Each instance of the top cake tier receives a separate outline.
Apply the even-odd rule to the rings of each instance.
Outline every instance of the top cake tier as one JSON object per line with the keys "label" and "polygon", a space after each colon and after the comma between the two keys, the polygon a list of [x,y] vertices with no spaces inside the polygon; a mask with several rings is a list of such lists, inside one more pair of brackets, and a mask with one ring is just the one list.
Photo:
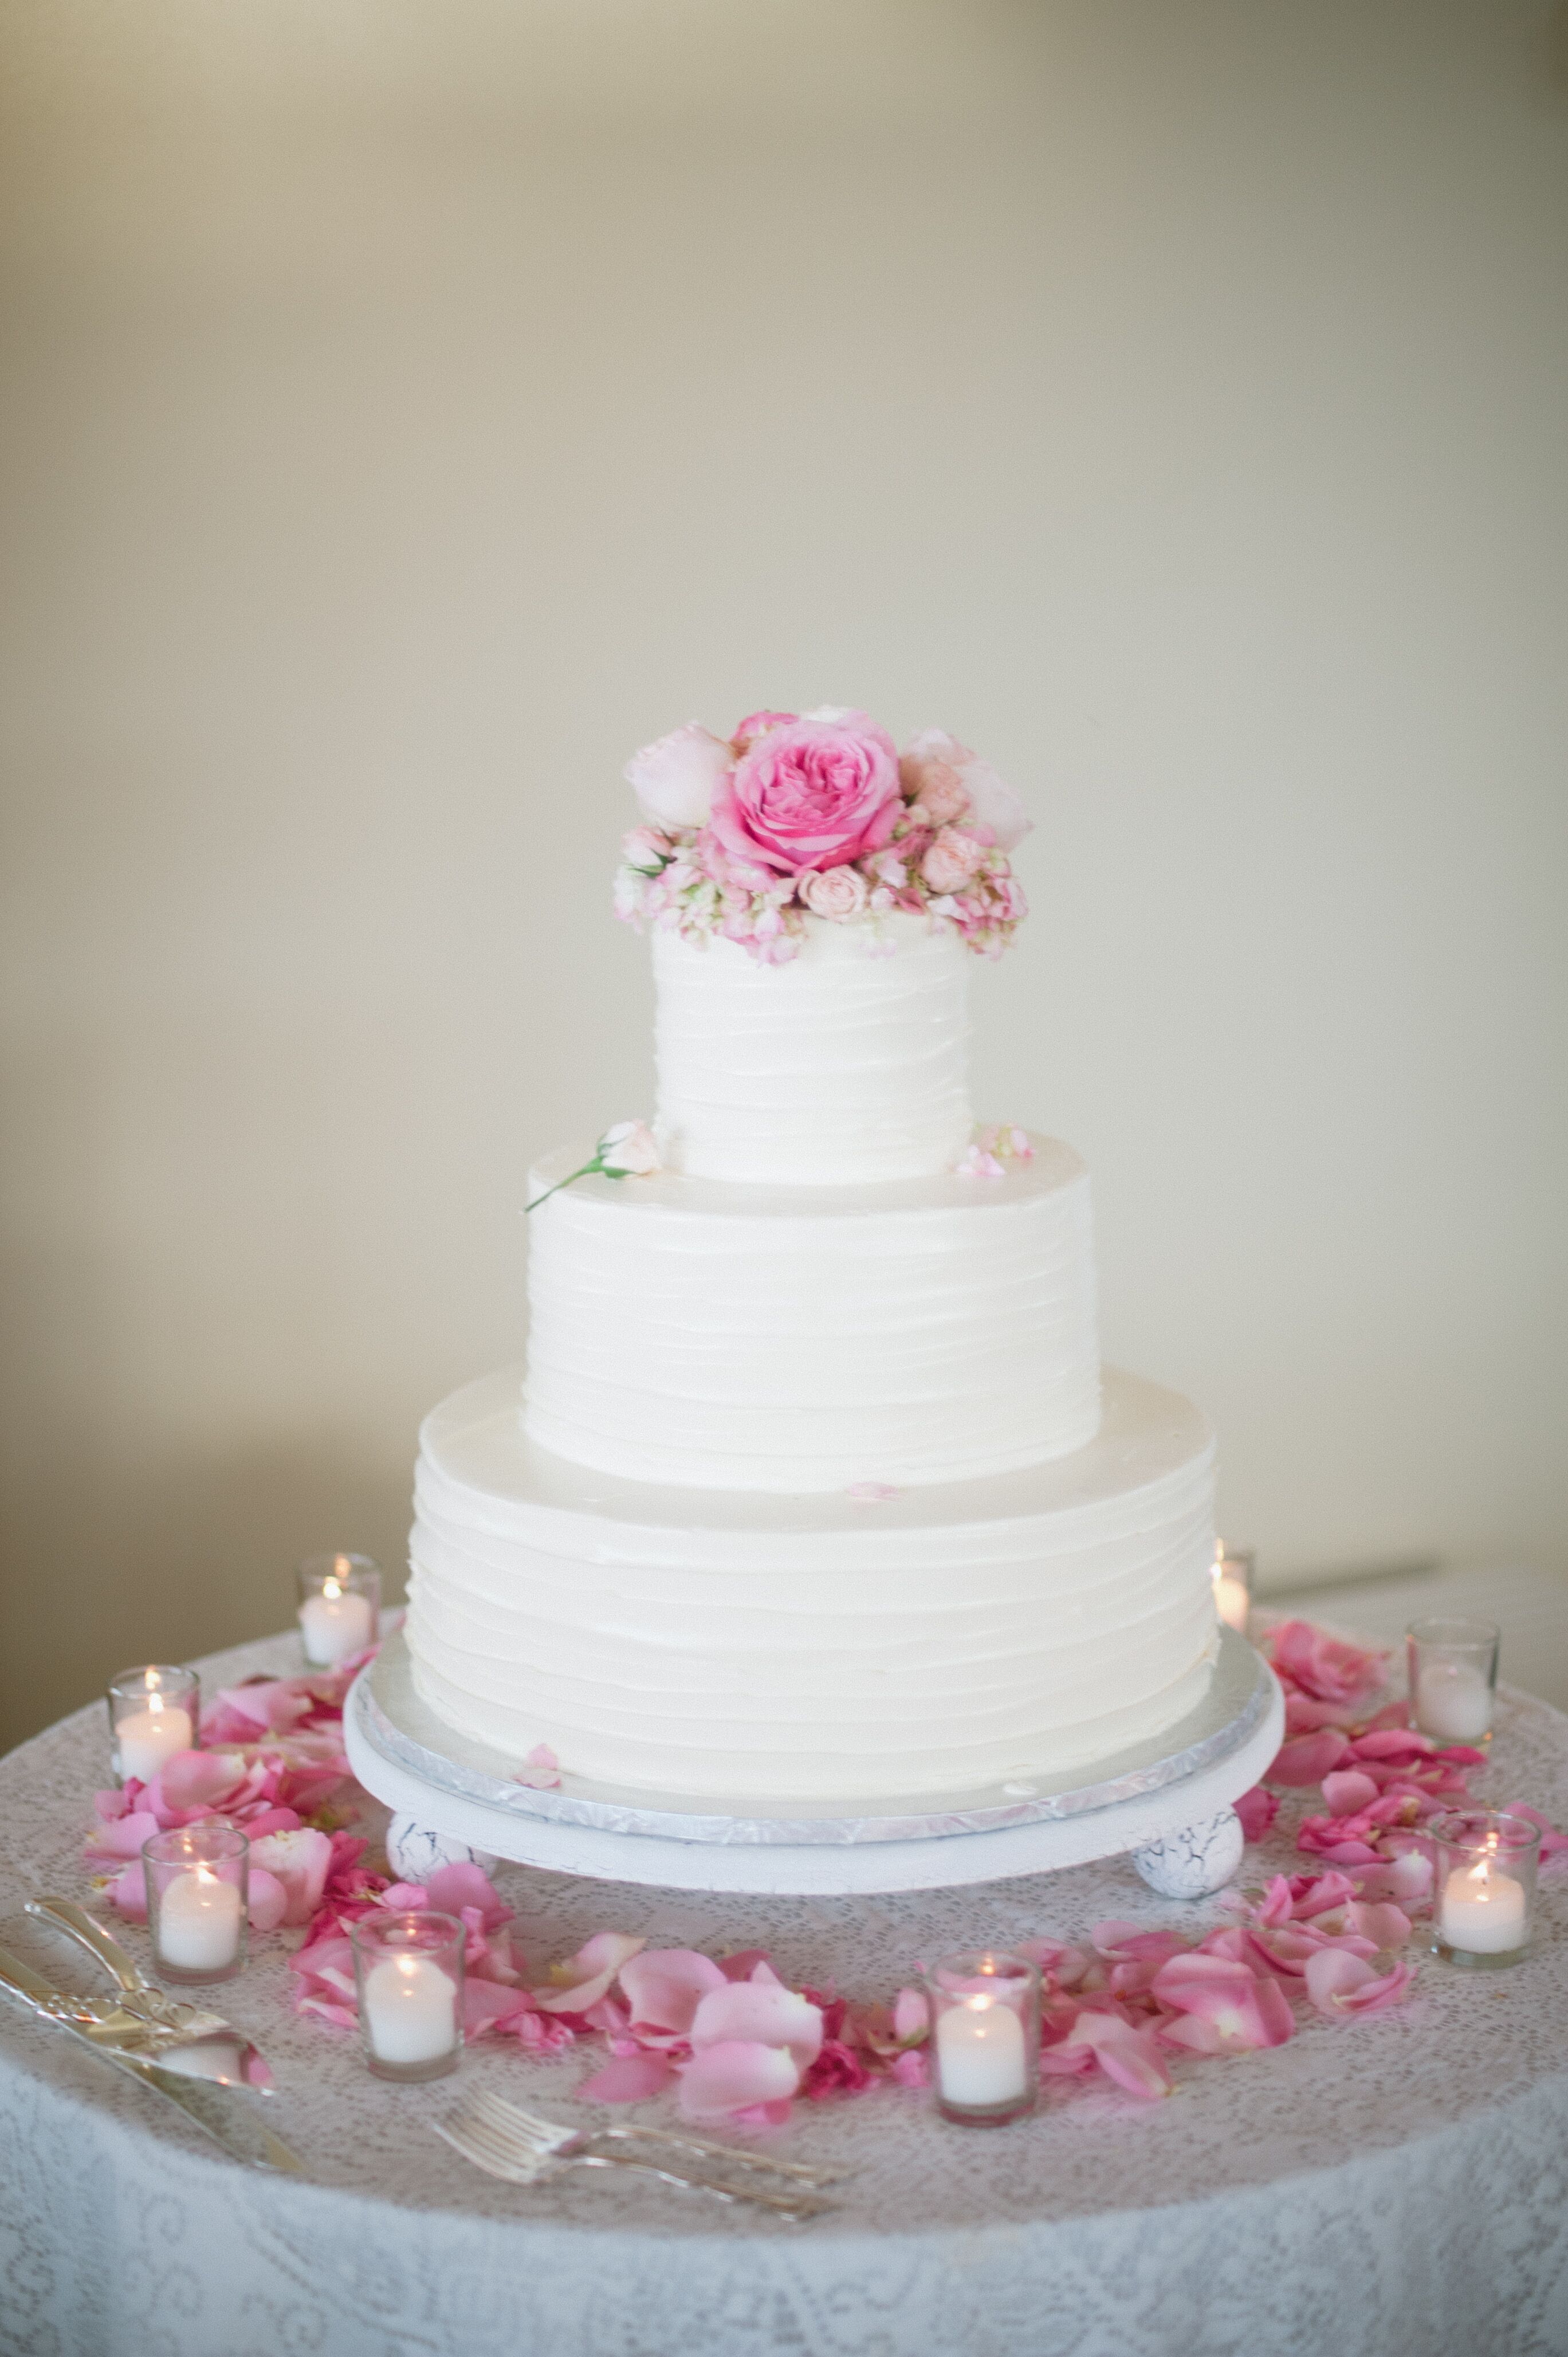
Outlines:
{"label": "top cake tier", "polygon": [[958,933],[919,917],[894,913],[875,922],[840,924],[809,917],[800,952],[785,964],[768,964],[723,937],[697,943],[671,930],[656,930],[652,944],[657,995],[658,1139],[664,1166],[687,1177],[789,1186],[849,1186],[938,1176],[954,1165],[970,1138],[972,1118],[967,1096],[968,952]]}

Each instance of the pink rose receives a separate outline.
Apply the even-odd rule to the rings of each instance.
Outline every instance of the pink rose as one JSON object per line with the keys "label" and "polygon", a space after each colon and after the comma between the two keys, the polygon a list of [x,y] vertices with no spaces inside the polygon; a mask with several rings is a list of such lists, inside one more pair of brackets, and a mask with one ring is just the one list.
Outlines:
{"label": "pink rose", "polygon": [[944,730],[923,730],[907,747],[900,764],[903,791],[911,800],[922,803],[942,823],[965,813],[962,809],[950,808],[954,786],[963,794],[968,815],[974,825],[987,829],[997,847],[1010,851],[1033,826],[1017,795],[989,765]]}
{"label": "pink rose", "polygon": [[937,828],[968,816],[971,810],[971,797],[956,772],[943,765],[933,765],[922,782],[918,802],[913,807],[912,814]]}
{"label": "pink rose", "polygon": [[973,838],[946,825],[939,833],[921,860],[920,872],[927,882],[939,895],[958,892],[976,874],[983,859],[986,847]]}
{"label": "pink rose", "polygon": [[715,791],[731,768],[733,758],[730,747],[694,721],[638,751],[624,770],[647,817],[662,828],[696,828],[706,823]]}
{"label": "pink rose", "polygon": [[293,1926],[307,1923],[320,1902],[332,1857],[330,1836],[316,1829],[301,1827],[296,1830],[272,1833],[252,1842],[250,1854],[252,1920],[258,1929],[270,1930],[281,1923]]}
{"label": "pink rose", "polygon": [[890,739],[859,713],[848,713],[840,720],[803,719],[763,735],[714,790],[711,823],[714,834],[730,853],[786,875],[846,864],[886,843],[901,807],[897,754]]}
{"label": "pink rose", "polygon": [[846,921],[861,915],[866,908],[869,895],[865,878],[853,867],[839,866],[822,872],[809,872],[800,882],[800,899],[816,916],[838,921]]}

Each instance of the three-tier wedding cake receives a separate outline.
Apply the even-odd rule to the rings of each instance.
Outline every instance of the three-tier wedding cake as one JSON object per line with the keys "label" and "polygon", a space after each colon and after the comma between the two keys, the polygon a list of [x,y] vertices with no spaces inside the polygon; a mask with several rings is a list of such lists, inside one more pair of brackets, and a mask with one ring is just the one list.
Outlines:
{"label": "three-tier wedding cake", "polygon": [[449,1726],[514,1759],[553,1758],[567,1779],[744,1811],[983,1793],[1085,1767],[1161,1734],[1201,1701],[1215,1656],[1212,1440],[1187,1400],[1099,1363],[1088,1175],[1070,1147],[1008,1127],[973,1131],[966,1082],[968,956],[998,952],[1025,911],[1006,854],[1028,825],[1004,780],[949,736],[928,730],[900,754],[863,713],[753,714],[728,740],[693,726],[645,750],[628,770],[647,821],[628,838],[617,904],[651,931],[657,994],[657,1122],[609,1131],[591,1156],[558,1154],[532,1174],[529,1363],[460,1392],[426,1420],[417,1473],[408,1641],[419,1695]]}

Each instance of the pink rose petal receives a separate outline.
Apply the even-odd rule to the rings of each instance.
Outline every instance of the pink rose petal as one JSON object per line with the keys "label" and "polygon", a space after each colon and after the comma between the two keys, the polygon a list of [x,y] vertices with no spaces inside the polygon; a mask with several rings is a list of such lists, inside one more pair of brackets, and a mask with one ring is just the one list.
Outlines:
{"label": "pink rose petal", "polygon": [[691,1950],[644,1950],[623,1964],[618,1977],[636,2024],[684,2037],[689,2033],[699,2001],[710,1991],[727,1986],[724,1971],[707,1956]]}
{"label": "pink rose petal", "polygon": [[771,1973],[771,1965],[768,1952],[754,1948],[728,1953],[718,1960],[721,1972],[726,1980],[737,1982],[749,1980],[760,1966],[766,1965]]}
{"label": "pink rose petal", "polygon": [[288,1904],[288,1892],[284,1883],[264,1867],[252,1865],[249,1875],[248,1917],[251,1929],[259,1932],[270,1932],[284,1923]]}
{"label": "pink rose petal", "polygon": [[1357,1647],[1332,1637],[1313,1624],[1297,1620],[1284,1622],[1268,1633],[1267,1649],[1278,1674],[1313,1698],[1335,1703],[1354,1704],[1369,1700],[1383,1684],[1385,1655],[1378,1651]]}
{"label": "pink rose petal", "polygon": [[644,2051],[613,2058],[576,2088],[579,2100],[609,2104],[633,2103],[646,2100],[663,2091],[676,2077],[676,2067],[664,2053]]}
{"label": "pink rose petal", "polygon": [[477,1909],[487,1932],[511,1920],[513,1911],[505,1906],[484,1870],[473,1862],[459,1862],[436,1867],[424,1887],[431,1906],[440,1911],[460,1914],[467,1908]]}
{"label": "pink rose petal", "polygon": [[1294,2034],[1294,2018],[1277,1982],[1270,1976],[1255,1975],[1248,1965],[1197,1952],[1173,1959],[1162,1968],[1154,1985],[1154,1994],[1163,2003],[1211,2025],[1230,2051],[1282,2045]]}
{"label": "pink rose petal", "polygon": [[548,2013],[583,2013],[603,1997],[625,1963],[645,1946],[644,1940],[606,1931],[593,1935],[570,1961],[552,1968],[550,1986],[532,1991],[533,2005]]}
{"label": "pink rose petal", "polygon": [[690,2037],[694,2052],[714,2045],[752,2042],[788,2049],[799,2069],[803,2070],[814,2060],[822,2040],[822,2016],[818,2007],[780,1985],[753,1982],[727,1983],[702,1996],[692,2019]]}
{"label": "pink rose petal", "polygon": [[1280,1805],[1278,1798],[1259,1785],[1252,1788],[1233,1803],[1235,1812],[1241,1824],[1245,1840],[1251,1843],[1262,1840],[1272,1827]]}
{"label": "pink rose petal", "polygon": [[748,2039],[722,2040],[695,2052],[680,2074],[679,2108],[683,2117],[695,2123],[731,2117],[757,2106],[788,2101],[800,2088],[800,2070],[786,2047]]}
{"label": "pink rose petal", "polygon": [[1306,1993],[1317,2009],[1331,2018],[1343,2018],[1351,2014],[1374,2011],[1401,2001],[1415,1978],[1412,1966],[1401,1961],[1380,1976],[1365,1959],[1349,1953],[1340,1946],[1325,1949],[1305,1966]]}
{"label": "pink rose petal", "polygon": [[1355,1886],[1361,1896],[1368,1900],[1391,1900],[1403,1906],[1421,1901],[1430,1894],[1434,1876],[1431,1858],[1413,1847],[1390,1861],[1380,1862],[1355,1874]]}
{"label": "pink rose petal", "polygon": [[165,1762],[149,1788],[148,1807],[176,1811],[219,1809],[246,1781],[245,1762],[229,1754],[198,1750],[188,1750],[174,1754]]}
{"label": "pink rose petal", "polygon": [[1506,1804],[1507,1813],[1522,1817],[1538,1827],[1541,1835],[1539,1856],[1541,1870],[1553,1869],[1562,1863],[1568,1853],[1568,1835],[1559,1831],[1539,1810],[1523,1802],[1511,1802]]}
{"label": "pink rose petal", "polygon": [[534,1789],[548,1790],[558,1789],[561,1781],[558,1760],[550,1746],[542,1742],[527,1754],[521,1766],[514,1772],[511,1780]]}
{"label": "pink rose petal", "polygon": [[1340,1770],[1329,1773],[1323,1778],[1323,1792],[1329,1814],[1337,1818],[1348,1816],[1368,1806],[1379,1797],[1379,1786],[1369,1776],[1357,1770]]}
{"label": "pink rose petal", "polygon": [[525,1992],[492,1979],[466,1975],[463,1993],[464,2034],[467,2041],[472,2041],[491,2031],[503,2032],[514,2027],[522,2017],[534,2011]]}
{"label": "pink rose petal", "polygon": [[298,1813],[291,1808],[274,1807],[262,1810],[254,1817],[246,1817],[244,1828],[248,1837],[253,1842],[274,1833],[298,1830],[301,1823]]}
{"label": "pink rose petal", "polygon": [[1305,1787],[1319,1782],[1349,1755],[1350,1746],[1347,1737],[1336,1729],[1325,1728],[1314,1734],[1287,1739],[1266,1772],[1267,1781],[1293,1787]]}
{"label": "pink rose petal", "polygon": [[1085,2046],[1105,2075],[1126,2092],[1147,2101],[1169,2094],[1173,2083],[1152,2029],[1137,2029],[1120,2016],[1088,2012],[1080,2015],[1065,2043],[1069,2050]]}
{"label": "pink rose petal", "polygon": [[139,1860],[144,1844],[160,1830],[159,1819],[150,1812],[136,1810],[110,1822],[101,1824],[89,1837],[86,1853],[90,1862],[106,1864],[116,1859],[129,1858]]}
{"label": "pink rose petal", "polygon": [[142,1860],[138,1857],[124,1868],[109,1889],[107,1896],[118,1913],[128,1921],[145,1922],[147,1915],[147,1906],[145,1872]]}
{"label": "pink rose petal", "polygon": [[903,2044],[919,2041],[929,2035],[929,1998],[923,1990],[904,1987],[897,1994],[892,2011],[892,2026],[895,2037]]}

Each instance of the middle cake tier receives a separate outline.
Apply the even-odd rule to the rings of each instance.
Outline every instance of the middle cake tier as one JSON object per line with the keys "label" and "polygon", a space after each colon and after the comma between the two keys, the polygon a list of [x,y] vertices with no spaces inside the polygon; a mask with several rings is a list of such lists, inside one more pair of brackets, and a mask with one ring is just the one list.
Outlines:
{"label": "middle cake tier", "polygon": [[[649,1178],[577,1179],[542,1203],[530,1220],[530,1345],[524,1421],[530,1437],[566,1459],[631,1480],[705,1488],[801,1493],[961,1480],[1031,1467],[1086,1446],[1100,1426],[1100,1375],[1088,1170],[1067,1145],[1036,1137],[1033,1155],[993,1178],[958,1175],[849,1188],[736,1185],[661,1172]],[[532,1198],[580,1166],[583,1155],[562,1152],[530,1174]]]}

